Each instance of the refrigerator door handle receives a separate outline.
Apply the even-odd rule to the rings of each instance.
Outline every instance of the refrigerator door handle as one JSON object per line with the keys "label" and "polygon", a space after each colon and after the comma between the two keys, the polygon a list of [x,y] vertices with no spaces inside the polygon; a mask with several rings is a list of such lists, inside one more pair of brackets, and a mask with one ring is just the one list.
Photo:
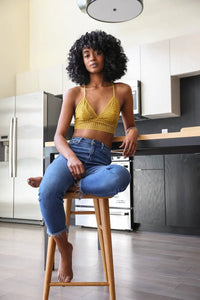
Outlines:
{"label": "refrigerator door handle", "polygon": [[9,139],[9,173],[10,177],[13,177],[13,124],[14,118],[11,118],[10,121]]}
{"label": "refrigerator door handle", "polygon": [[16,117],[12,118],[14,119],[13,134],[13,176],[16,177],[17,175],[17,119]]}

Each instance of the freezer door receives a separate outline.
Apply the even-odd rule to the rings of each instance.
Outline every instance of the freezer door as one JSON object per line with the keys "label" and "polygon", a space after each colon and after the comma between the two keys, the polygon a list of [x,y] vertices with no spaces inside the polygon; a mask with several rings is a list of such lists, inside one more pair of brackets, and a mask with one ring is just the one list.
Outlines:
{"label": "freezer door", "polygon": [[14,97],[8,97],[10,98],[0,99],[0,217],[5,218],[13,218],[13,179],[11,176],[11,152],[8,147],[11,147],[12,143],[10,139],[12,134],[12,119],[14,115],[14,111],[15,99]]}
{"label": "freezer door", "polygon": [[14,205],[14,218],[33,220],[42,220],[38,200],[38,189],[30,187],[27,183],[27,178],[34,176],[43,176],[43,119],[44,111],[43,113],[44,93],[39,91],[38,93],[28,94],[16,97],[16,138],[17,142],[16,147],[15,182]]}

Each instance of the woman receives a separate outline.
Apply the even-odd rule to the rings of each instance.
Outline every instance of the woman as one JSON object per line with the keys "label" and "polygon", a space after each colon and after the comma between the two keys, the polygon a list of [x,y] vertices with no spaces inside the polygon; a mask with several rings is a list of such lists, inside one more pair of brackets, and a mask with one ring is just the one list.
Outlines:
{"label": "woman", "polygon": [[[30,178],[29,184],[33,186],[40,186],[39,193],[40,208],[48,230],[49,234],[53,235],[61,255],[60,263],[58,273],[58,281],[70,282],[73,276],[72,265],[72,245],[68,242],[67,229],[65,225],[65,216],[63,206],[63,195],[72,185],[76,184],[81,195],[88,193],[100,196],[112,196],[125,189],[130,181],[130,175],[126,169],[121,166],[115,165],[111,165],[111,159],[110,152],[112,141],[116,129],[120,111],[121,111],[126,135],[121,147],[125,157],[135,154],[137,143],[138,132],[135,125],[133,114],[133,101],[130,87],[126,84],[113,82],[125,74],[126,68],[127,58],[123,51],[120,41],[102,31],[94,31],[84,35],[74,43],[69,53],[69,63],[67,69],[70,79],[79,85],[67,91],[64,96],[63,103],[54,140],[56,147],[60,154],[47,169],[43,178]],[[66,140],[67,134],[73,114],[75,116],[74,133],[72,138],[69,143]]]}

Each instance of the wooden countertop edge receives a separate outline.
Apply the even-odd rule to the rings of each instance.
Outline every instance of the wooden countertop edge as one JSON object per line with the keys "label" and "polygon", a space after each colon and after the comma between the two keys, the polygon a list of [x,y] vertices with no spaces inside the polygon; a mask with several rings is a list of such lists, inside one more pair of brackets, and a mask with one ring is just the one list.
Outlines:
{"label": "wooden countertop edge", "polygon": [[[180,132],[162,133],[151,134],[139,135],[138,138],[139,141],[147,140],[164,139],[180,138],[189,137],[200,137],[200,126],[195,127],[182,128],[180,131]],[[124,136],[113,137],[113,142],[122,142],[124,138]],[[55,146],[54,142],[52,141],[48,142],[45,142],[45,147],[51,147]]]}
{"label": "wooden countertop edge", "polygon": [[[158,134],[140,135],[138,136],[138,140],[140,141],[147,140],[164,139],[180,138],[189,137],[200,137],[200,133],[196,134],[189,134],[171,133],[167,133],[165,134]],[[124,138],[124,136],[113,137],[113,142],[122,142]],[[55,146],[54,142],[45,142],[45,147],[51,147]]]}

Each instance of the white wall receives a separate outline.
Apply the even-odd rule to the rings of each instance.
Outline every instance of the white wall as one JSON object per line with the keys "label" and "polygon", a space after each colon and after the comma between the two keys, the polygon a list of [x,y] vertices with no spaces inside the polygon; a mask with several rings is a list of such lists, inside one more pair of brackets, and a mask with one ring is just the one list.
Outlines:
{"label": "white wall", "polygon": [[[87,31],[98,29],[104,30],[118,37],[121,41],[123,46],[129,57],[128,71],[125,80],[129,82],[133,79],[138,79],[139,74],[135,67],[140,68],[134,65],[137,53],[136,46],[141,44],[153,42],[185,34],[197,30],[200,26],[200,20],[198,12],[200,9],[200,1],[192,0],[188,2],[187,0],[149,0],[144,1],[144,12],[137,18],[128,22],[116,24],[103,23],[92,19],[87,14],[83,14],[78,7],[76,0],[59,0],[59,4],[57,0],[30,0],[30,69],[32,70],[51,67],[60,64],[65,64],[67,60],[67,54],[74,41]],[[65,74],[64,79],[64,86],[67,88],[72,85]]]}
{"label": "white wall", "polygon": [[[200,20],[199,16],[200,6],[200,1],[196,0],[144,0],[144,12],[138,17],[128,22],[116,24],[102,23],[91,19],[87,14],[83,14],[78,7],[76,0],[0,0],[0,25],[1,43],[4,47],[0,47],[1,60],[4,64],[0,71],[0,81],[2,85],[0,89],[0,96],[7,94],[7,96],[15,94],[15,74],[21,72],[43,70],[53,69],[57,66],[66,63],[68,50],[72,44],[80,35],[92,30],[101,29],[118,37],[122,42],[123,47],[128,54],[130,60],[129,65],[130,67],[127,74],[127,79],[135,77],[135,71],[132,67],[134,62],[135,46],[146,43],[151,43],[159,40],[163,40],[197,31],[200,27]],[[66,78],[66,87],[68,83]]]}
{"label": "white wall", "polygon": [[76,39],[87,31],[101,29],[118,37],[122,40],[123,48],[129,48],[140,44],[149,43],[170,38],[188,33],[199,29],[200,23],[199,13],[200,9],[200,1],[194,0],[164,0],[144,0],[144,12],[138,17],[130,21],[124,23],[112,24],[99,22],[94,20],[87,15],[82,13],[78,7],[76,0],[30,0],[30,45],[31,53],[30,60],[32,69],[64,62],[66,61],[66,55],[69,48]]}

